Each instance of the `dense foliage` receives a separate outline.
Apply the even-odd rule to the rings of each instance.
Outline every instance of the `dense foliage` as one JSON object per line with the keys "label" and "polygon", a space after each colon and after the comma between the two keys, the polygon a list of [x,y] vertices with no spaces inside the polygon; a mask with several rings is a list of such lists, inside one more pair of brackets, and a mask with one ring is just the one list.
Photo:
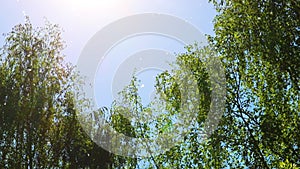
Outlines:
{"label": "dense foliage", "polygon": [[[189,89],[182,89],[180,84],[196,83],[197,91],[191,100],[197,101],[193,108],[196,120],[183,140],[162,154],[152,155],[148,158],[126,158],[110,154],[94,143],[85,133],[77,120],[77,114],[85,108],[87,100],[78,97],[80,79],[71,66],[64,63],[61,52],[64,47],[58,26],[47,23],[44,28],[33,28],[28,19],[24,25],[16,25],[11,32],[6,35],[6,44],[1,48],[0,67],[0,168],[157,168],[296,168],[300,168],[300,81],[300,0],[211,0],[218,13],[214,21],[215,35],[208,37],[210,44],[202,49],[196,45],[187,46],[187,52],[178,55],[172,72],[164,72],[156,78],[157,99],[149,105],[142,105],[138,90],[138,79],[134,76],[131,82],[120,94],[120,98],[113,103],[111,108],[103,108],[98,112],[93,112],[93,118],[101,115],[119,132],[131,137],[148,138],[177,129],[172,120],[188,112],[182,109],[182,102],[185,98],[182,92]],[[209,73],[207,58],[217,55],[221,62],[218,66],[224,68],[226,79],[226,102],[222,117],[219,122],[214,132],[206,139],[202,138],[205,124],[212,102],[214,85],[210,79],[219,72]],[[123,117],[124,114],[148,118],[156,112],[164,112],[145,123]],[[194,76],[193,80],[182,76],[187,70]]]}
{"label": "dense foliage", "polygon": [[26,23],[15,26],[10,33],[6,34],[6,40],[4,45],[1,49],[0,62],[0,168],[80,168],[84,167],[99,168],[105,168],[111,160],[110,154],[102,149],[92,142],[82,129],[77,120],[76,115],[80,107],[84,106],[83,101],[77,98],[75,94],[80,91],[77,84],[80,80],[74,71],[72,66],[63,62],[63,56],[61,52],[64,46],[58,26],[47,23],[45,27],[38,28],[34,28],[27,18]]}
{"label": "dense foliage", "polygon": [[237,154],[232,157],[236,159],[238,163],[249,167],[258,168],[285,168],[284,165],[300,166],[300,152],[299,148],[300,144],[300,125],[299,88],[300,84],[299,80],[300,76],[300,41],[299,37],[300,33],[300,2],[292,0],[288,1],[275,0],[275,1],[239,1],[222,1],[218,3],[215,2],[217,9],[220,14],[215,18],[215,30],[216,36],[211,39],[220,55],[226,68],[228,93],[227,100],[228,109],[225,116],[224,121],[230,132],[224,132],[222,135],[231,154]]}
{"label": "dense foliage", "polygon": [[[213,1],[218,13],[215,19],[215,35],[209,37],[210,43],[209,49],[216,51],[223,64],[226,74],[226,86],[227,90],[226,105],[226,110],[217,129],[209,139],[204,142],[198,139],[201,130],[203,119],[208,110],[210,91],[207,74],[201,55],[209,55],[206,50],[195,47],[188,47],[188,52],[177,56],[177,66],[187,65],[198,79],[199,91],[203,92],[205,97],[199,97],[200,101],[198,115],[198,123],[185,138],[185,140],[165,153],[155,157],[141,160],[146,162],[143,168],[270,168],[295,168],[300,167],[300,108],[299,104],[300,52],[300,2],[292,0],[288,1],[274,0],[267,1],[249,0],[239,0],[235,1],[225,0]],[[180,112],[180,93],[175,78],[166,71],[158,77],[158,88],[160,93],[165,93],[166,108],[171,115]]]}

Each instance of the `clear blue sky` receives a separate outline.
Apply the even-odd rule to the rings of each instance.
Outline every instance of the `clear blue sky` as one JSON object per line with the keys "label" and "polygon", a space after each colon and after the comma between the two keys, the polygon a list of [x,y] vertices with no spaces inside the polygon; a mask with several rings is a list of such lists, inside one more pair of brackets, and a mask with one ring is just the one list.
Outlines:
{"label": "clear blue sky", "polygon": [[[0,18],[0,34],[9,32],[14,25],[24,22],[24,15],[28,15],[34,26],[43,26],[45,17],[52,23],[59,24],[62,28],[64,30],[63,37],[66,42],[67,46],[64,52],[66,56],[66,60],[76,65],[76,63],[82,49],[87,42],[95,33],[108,24],[126,16],[143,13],[161,13],[176,16],[192,24],[205,34],[213,34],[213,26],[212,21],[216,13],[212,5],[205,0],[153,0],[149,1],[143,0],[1,0],[0,5],[0,9],[1,13]],[[180,50],[174,48],[174,52],[179,52],[184,50],[181,47]],[[107,98],[106,94],[101,96],[97,96],[99,100],[104,97]],[[0,41],[1,46],[3,43],[3,35]],[[150,75],[144,74],[146,76],[151,76],[151,72]],[[101,72],[98,77],[101,78]]]}

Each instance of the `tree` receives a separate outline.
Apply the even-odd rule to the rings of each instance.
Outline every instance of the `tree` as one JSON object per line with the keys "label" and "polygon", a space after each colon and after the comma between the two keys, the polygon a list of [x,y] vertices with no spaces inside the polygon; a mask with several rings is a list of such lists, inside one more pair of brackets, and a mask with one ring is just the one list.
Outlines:
{"label": "tree", "polygon": [[[196,125],[181,144],[175,146],[167,152],[153,158],[145,159],[149,164],[146,168],[223,168],[227,167],[234,168],[300,168],[300,149],[300,113],[299,100],[300,42],[299,36],[300,32],[300,2],[291,0],[285,1],[277,0],[255,1],[245,0],[221,0],[219,1],[211,1],[215,4],[218,14],[215,18],[215,36],[209,36],[210,50],[215,50],[222,61],[226,75],[226,109],[217,129],[207,141],[201,143],[197,138],[202,127]],[[202,83],[208,78],[203,66],[204,62],[200,62],[198,56],[206,53],[196,48],[188,48],[187,53],[177,56],[177,67],[186,62],[189,68],[199,79],[199,92],[206,93],[203,102],[201,97],[198,121],[199,125],[206,116],[210,95],[209,84]],[[178,87],[171,74],[165,72],[158,77],[158,91],[165,93],[169,112],[179,113],[180,96],[178,92]]]}
{"label": "tree", "polygon": [[228,118],[234,118],[236,122],[228,121],[228,126],[239,126],[239,129],[231,128],[232,132],[240,134],[231,135],[224,133],[225,140],[236,140],[234,146],[229,146],[228,148],[236,147],[235,151],[240,162],[250,167],[261,168],[281,168],[279,163],[287,161],[299,167],[300,163],[299,138],[300,127],[299,114],[299,74],[300,68],[299,61],[300,45],[299,47],[300,24],[299,10],[300,3],[297,1],[279,1],[214,1],[219,14],[215,19],[215,31],[216,35],[211,39],[223,60],[227,72],[228,92]]}
{"label": "tree", "polygon": [[79,99],[75,94],[79,91],[80,79],[74,70],[74,67],[64,62],[64,55],[60,52],[64,49],[64,44],[61,38],[60,28],[56,25],[51,24],[47,22],[45,27],[34,28],[27,17],[25,24],[20,24],[14,27],[10,33],[6,34],[6,40],[4,45],[1,49],[0,64],[0,158],[0,168],[82,168],[86,167],[97,168],[107,168],[111,160],[111,155],[93,143],[83,130],[77,120],[77,114],[84,106],[84,100]]}
{"label": "tree", "polygon": [[[111,111],[107,111],[106,115],[116,114],[121,113],[132,114],[140,120],[144,116],[155,115],[156,119],[148,121],[148,123],[138,122],[127,119],[126,125],[120,121],[117,123],[112,122],[116,130],[125,134],[129,131],[134,133],[133,137],[140,138],[149,138],[164,133],[172,132],[177,129],[176,126],[177,121],[174,122],[174,118],[181,118],[183,114],[188,114],[195,113],[196,119],[183,139],[183,141],[178,143],[166,152],[157,156],[150,153],[150,158],[137,158],[137,163],[131,163],[128,159],[125,166],[131,168],[210,168],[214,167],[221,168],[224,166],[222,159],[226,159],[226,152],[221,152],[221,139],[218,137],[211,139],[205,141],[200,135],[206,135],[203,131],[208,113],[211,106],[211,91],[214,84],[210,81],[209,76],[216,76],[212,73],[221,73],[219,72],[209,72],[209,58],[214,54],[209,47],[199,48],[196,46],[187,46],[187,52],[177,56],[177,60],[174,64],[174,69],[170,72],[167,71],[157,76],[156,90],[158,97],[148,105],[142,105],[140,96],[138,94],[138,79],[134,76],[129,86],[126,86],[120,94],[120,98],[116,101],[119,104],[113,104]],[[188,111],[181,106],[188,100],[198,104],[193,106],[194,111]],[[189,90],[193,90],[193,83],[197,89],[189,99],[184,91]],[[175,138],[165,137],[165,140],[171,140]],[[123,130],[117,130],[121,125]],[[191,86],[183,90],[182,87]],[[155,112],[163,112],[158,115]],[[191,121],[186,122],[191,124]],[[218,62],[213,63],[218,64]]]}

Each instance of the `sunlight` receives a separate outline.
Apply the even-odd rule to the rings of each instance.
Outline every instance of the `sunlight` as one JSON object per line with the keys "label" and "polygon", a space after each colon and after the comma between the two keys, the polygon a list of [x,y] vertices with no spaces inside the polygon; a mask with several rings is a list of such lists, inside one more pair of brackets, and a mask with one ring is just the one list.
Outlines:
{"label": "sunlight", "polygon": [[90,20],[92,18],[104,16],[112,17],[118,15],[124,15],[129,12],[128,11],[128,6],[125,1],[121,0],[64,0],[62,1],[56,0],[57,6],[58,6],[63,9],[63,15],[69,15],[77,17],[82,17],[87,18]]}
{"label": "sunlight", "polygon": [[115,0],[66,0],[66,2],[74,8],[81,8],[87,9],[101,7],[101,11],[103,9],[107,9],[115,7],[119,3],[123,1]]}

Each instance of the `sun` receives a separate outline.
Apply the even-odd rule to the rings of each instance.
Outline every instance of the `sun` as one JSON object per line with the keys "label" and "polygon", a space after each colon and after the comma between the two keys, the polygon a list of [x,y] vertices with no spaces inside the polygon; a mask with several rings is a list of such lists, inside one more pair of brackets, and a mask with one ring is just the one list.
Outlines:
{"label": "sun", "polygon": [[[51,0],[51,1],[58,10],[59,11],[54,11],[57,13],[61,13],[61,15],[68,16],[74,16],[87,17],[93,15],[104,16],[110,14],[110,15],[114,15],[126,13],[129,11],[129,7],[124,0]],[[50,0],[46,0],[49,1],[50,3]]]}
{"label": "sun", "polygon": [[123,2],[119,0],[66,0],[68,3],[70,5],[77,8],[85,8],[87,9],[100,7],[101,8],[110,8],[114,7],[118,5],[118,3]]}

